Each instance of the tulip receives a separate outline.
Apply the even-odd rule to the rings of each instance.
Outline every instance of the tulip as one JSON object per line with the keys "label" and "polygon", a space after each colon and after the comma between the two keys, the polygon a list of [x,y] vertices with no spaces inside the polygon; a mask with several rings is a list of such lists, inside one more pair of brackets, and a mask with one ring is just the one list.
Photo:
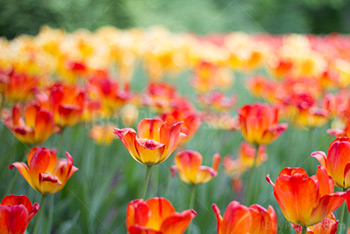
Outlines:
{"label": "tulip", "polygon": [[115,134],[113,134],[113,131],[115,127],[113,124],[108,124],[104,125],[94,125],[90,131],[90,136],[94,141],[96,144],[101,145],[109,145],[115,137]]}
{"label": "tulip", "polygon": [[8,77],[8,81],[5,89],[4,90],[4,94],[6,99],[10,101],[24,101],[28,100],[32,98],[35,90],[36,90],[39,83],[39,79],[36,77],[34,77],[24,73],[18,73],[13,70],[9,75]]}
{"label": "tulip", "polygon": [[263,145],[259,146],[258,152],[256,155],[256,150],[253,146],[246,142],[242,142],[244,143],[241,143],[238,154],[238,159],[245,168],[249,168],[253,167],[255,158],[256,156],[256,166],[258,166],[262,163],[267,160],[266,148],[267,147]]}
{"label": "tulip", "polygon": [[223,217],[220,215],[220,211],[216,204],[213,204],[212,207],[217,218],[217,234],[226,234],[230,233],[239,234],[247,234],[250,230],[252,223],[252,217],[250,211],[246,206],[240,205],[240,203],[236,201],[232,201],[228,206]]}
{"label": "tulip", "polygon": [[39,203],[32,204],[28,197],[24,195],[16,196],[18,195],[9,195],[4,197],[0,204],[0,234],[23,234],[25,231],[31,219],[35,216],[39,209]]}
{"label": "tulip", "polygon": [[303,226],[304,227],[315,225],[323,220],[332,212],[342,204],[348,195],[343,192],[334,193],[334,182],[328,175],[325,168],[318,166],[317,173],[315,176],[309,177],[303,168],[286,168],[282,170],[277,179],[275,185],[267,175],[266,179],[273,187],[275,197],[286,219],[294,224]]}
{"label": "tulip", "polygon": [[179,122],[171,125],[159,119],[144,119],[139,122],[137,129],[138,134],[136,134],[135,130],[129,128],[119,129],[115,128],[115,133],[119,136],[122,142],[129,152],[134,159],[140,163],[148,166],[152,166],[161,163],[167,159],[175,149],[182,141],[186,136],[184,133],[180,132],[180,130],[182,123]]}
{"label": "tulip", "polygon": [[192,219],[196,216],[196,212],[193,210],[186,210],[180,213],[176,212],[173,206],[167,199],[163,198],[156,197],[145,201],[141,199],[131,201],[128,205],[127,210],[127,216],[126,221],[127,229],[129,234],[182,234],[190,223]]}
{"label": "tulip", "polygon": [[[335,217],[333,213],[331,213],[321,222],[313,226],[309,226],[307,229],[307,234],[336,234],[338,225],[338,222]],[[296,230],[297,234],[301,234],[302,232],[302,226],[292,224],[293,228]]]}
{"label": "tulip", "polygon": [[58,131],[58,127],[54,126],[54,121],[53,114],[49,111],[47,109],[43,108],[36,104],[32,104],[25,109],[24,113],[25,119],[22,118],[18,105],[13,106],[12,116],[5,120],[4,122],[8,127],[22,143],[35,144],[44,142],[54,133]]}
{"label": "tulip", "polygon": [[177,154],[175,158],[176,165],[171,166],[172,176],[174,176],[176,170],[179,174],[180,178],[183,182],[195,185],[197,184],[206,183],[210,181],[214,177],[217,175],[217,170],[219,165],[220,157],[218,153],[214,155],[213,162],[213,167],[201,166],[202,160],[202,155],[195,151],[186,150],[188,151],[182,151]]}
{"label": "tulip", "polygon": [[265,104],[256,103],[251,105],[246,105],[242,107],[238,110],[239,118],[239,123],[243,137],[248,141],[256,145],[268,144],[277,139],[283,131],[287,130],[288,124],[278,124],[278,109],[274,107],[270,107],[269,105]]}
{"label": "tulip", "polygon": [[277,217],[275,211],[272,206],[269,206],[267,210],[259,205],[256,204],[249,207],[249,209],[252,220],[252,224],[250,229],[249,234],[277,234]]}
{"label": "tulip", "polygon": [[73,160],[70,154],[66,152],[67,159],[57,159],[55,150],[45,148],[35,147],[28,153],[27,159],[29,167],[23,162],[16,162],[10,165],[9,169],[16,167],[19,172],[32,188],[44,195],[53,194],[59,192],[65,185],[68,180],[78,168],[73,166]]}
{"label": "tulip", "polygon": [[346,189],[350,187],[350,153],[349,155],[350,149],[350,139],[346,137],[339,137],[334,140],[330,145],[328,151],[328,155],[321,151],[312,152],[311,156],[316,158],[322,166],[326,168],[328,174],[334,179],[335,185],[341,188]]}
{"label": "tulip", "polygon": [[38,93],[37,96],[40,105],[48,109],[54,113],[55,124],[61,127],[72,126],[76,124],[81,120],[84,108],[85,92],[77,87],[73,86],[68,86],[60,84],[56,84],[48,89],[48,92]]}
{"label": "tulip", "polygon": [[188,110],[175,109],[175,110],[171,112],[164,113],[159,117],[164,121],[165,121],[170,124],[174,124],[178,122],[182,122],[183,123],[181,126],[180,131],[187,135],[187,136],[183,142],[184,143],[189,141],[195,134],[199,128],[202,122],[200,117],[198,114],[191,110],[187,111]]}

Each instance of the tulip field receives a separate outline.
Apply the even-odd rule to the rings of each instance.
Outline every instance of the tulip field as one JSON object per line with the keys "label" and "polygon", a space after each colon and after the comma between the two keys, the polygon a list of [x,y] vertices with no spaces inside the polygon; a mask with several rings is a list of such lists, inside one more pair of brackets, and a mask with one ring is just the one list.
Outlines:
{"label": "tulip field", "polygon": [[162,27],[122,30],[106,26],[95,31],[79,30],[69,33],[64,30],[42,27],[37,36],[22,35],[10,40],[0,38],[1,145],[0,150],[0,234],[125,234],[293,234],[347,234],[350,223],[350,104],[350,36],[337,34],[319,36],[313,35],[291,34],[281,35],[232,33],[201,36],[190,33],[173,33]]}

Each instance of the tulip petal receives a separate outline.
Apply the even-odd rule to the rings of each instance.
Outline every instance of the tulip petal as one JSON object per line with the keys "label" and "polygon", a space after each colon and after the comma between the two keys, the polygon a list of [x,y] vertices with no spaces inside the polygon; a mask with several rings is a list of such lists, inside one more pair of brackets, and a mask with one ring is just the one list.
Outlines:
{"label": "tulip petal", "polygon": [[252,219],[248,208],[239,204],[240,203],[236,201],[232,201],[227,207],[220,226],[219,231],[218,233],[222,233],[226,234],[227,233],[244,234],[248,233],[251,225]]}
{"label": "tulip petal", "polygon": [[[293,175],[282,174],[278,177],[275,184],[274,189],[274,194],[276,199],[279,204],[282,211],[287,220],[296,224],[303,225],[307,225],[314,208],[318,202],[318,188],[317,183],[306,175],[302,173],[298,173],[294,174],[295,171],[291,170],[287,171]],[[305,171],[303,170],[299,170],[300,172]]]}
{"label": "tulip petal", "polygon": [[346,164],[344,172],[344,186],[345,188],[349,188],[350,186],[350,163]]}
{"label": "tulip petal", "polygon": [[51,112],[44,110],[42,110],[37,113],[35,123],[35,139],[38,143],[46,141],[56,130],[55,126],[54,125],[54,120],[53,115]]}
{"label": "tulip petal", "polygon": [[29,173],[29,169],[25,163],[21,162],[16,162],[12,164],[9,167],[9,169],[13,169],[13,167],[16,167],[19,172],[26,181],[34,188],[35,188],[34,184],[31,177]]}
{"label": "tulip petal", "polygon": [[328,175],[326,170],[324,167],[320,166],[319,165],[316,173],[317,179],[319,186],[319,193],[321,197],[334,192],[334,182],[332,178]]}
{"label": "tulip petal", "polygon": [[213,168],[205,166],[201,166],[196,177],[196,179],[195,184],[204,183],[205,183],[209,181],[214,177],[218,174],[217,173]]}
{"label": "tulip petal", "polygon": [[140,121],[137,128],[138,138],[149,139],[159,142],[164,143],[160,141],[160,130],[163,125],[166,124],[166,123],[159,119],[144,119]]}
{"label": "tulip petal", "polygon": [[160,232],[163,234],[182,234],[188,226],[193,218],[196,216],[196,212],[193,210],[187,210],[180,213],[174,213],[172,214],[164,220],[160,228]]}
{"label": "tulip petal", "polygon": [[161,198],[155,197],[157,198],[152,198],[148,200],[147,199],[147,204],[150,210],[150,215],[146,226],[151,228],[155,230],[160,230],[160,227],[163,221],[167,218],[172,214],[175,213],[175,210],[171,203],[166,199],[165,198]]}
{"label": "tulip petal", "polygon": [[29,127],[33,127],[35,126],[36,116],[40,108],[38,105],[34,104],[35,105],[28,106],[25,110],[24,116],[25,116],[26,125]]}
{"label": "tulip petal", "polygon": [[161,162],[163,158],[162,157],[163,154],[166,146],[165,145],[152,140],[146,139],[140,139],[136,138],[135,145],[136,150],[139,157],[142,163],[148,165],[153,165],[157,164]]}
{"label": "tulip petal", "polygon": [[335,193],[323,196],[320,200],[317,206],[312,213],[312,214],[308,223],[305,223],[309,226],[321,222],[329,214],[339,207],[344,201],[346,197],[346,193],[340,192],[336,193]]}
{"label": "tulip petal", "polygon": [[136,225],[129,227],[128,230],[129,234],[163,234],[162,232],[156,231],[149,228],[144,227]]}
{"label": "tulip petal", "polygon": [[132,225],[136,225],[145,226],[148,221],[150,213],[150,211],[147,202],[141,199],[131,201],[128,205],[127,210],[127,217],[126,222],[128,230]]}
{"label": "tulip petal", "polygon": [[325,152],[321,151],[314,151],[316,152],[312,152],[311,157],[313,157],[317,159],[321,165],[325,168],[327,168],[326,161],[327,163],[327,158]]}
{"label": "tulip petal", "polygon": [[120,138],[122,142],[126,148],[129,152],[132,157],[137,161],[141,163],[143,163],[136,150],[135,144],[136,140],[136,132],[132,129],[131,128],[119,129],[116,128],[115,130],[115,134],[117,134]]}
{"label": "tulip petal", "polygon": [[216,204],[212,204],[212,208],[216,216],[217,220],[217,233],[220,234],[221,234],[220,231],[223,220],[222,215],[221,217],[221,212],[217,205]]}
{"label": "tulip petal", "polygon": [[29,222],[28,217],[28,212],[24,205],[20,205],[8,206],[4,205],[0,205],[0,233],[9,234],[13,233],[15,234],[20,233],[24,233],[26,229]]}
{"label": "tulip petal", "polygon": [[256,204],[249,207],[250,212],[252,219],[252,224],[250,229],[249,234],[276,234],[277,232],[277,218],[276,214],[274,210],[270,205],[267,210],[259,205]]}

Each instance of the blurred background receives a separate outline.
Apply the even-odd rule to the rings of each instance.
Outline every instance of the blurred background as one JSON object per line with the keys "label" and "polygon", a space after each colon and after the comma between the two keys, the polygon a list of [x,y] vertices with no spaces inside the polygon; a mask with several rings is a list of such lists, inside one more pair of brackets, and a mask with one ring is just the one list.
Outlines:
{"label": "blurred background", "polygon": [[303,33],[326,34],[334,32],[345,33],[350,33],[350,0],[344,0],[221,0],[178,0],[174,1],[154,0],[68,0],[0,0],[0,35],[10,39],[21,34],[37,34],[41,26],[45,24],[56,28],[63,28],[70,32],[80,28],[94,30],[102,26],[111,25],[121,28],[140,27],[147,27],[155,25],[162,25],[174,32],[186,32],[190,31],[198,34],[221,33],[229,31],[264,32],[277,34],[288,33]]}

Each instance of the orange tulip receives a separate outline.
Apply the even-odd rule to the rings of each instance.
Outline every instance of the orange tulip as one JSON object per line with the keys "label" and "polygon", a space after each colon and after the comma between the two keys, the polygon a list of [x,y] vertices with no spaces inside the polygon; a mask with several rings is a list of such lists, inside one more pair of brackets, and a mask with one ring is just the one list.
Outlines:
{"label": "orange tulip", "polygon": [[180,132],[181,124],[180,122],[170,125],[166,122],[159,119],[144,119],[139,122],[137,129],[138,134],[136,134],[135,130],[130,128],[119,129],[115,128],[115,133],[119,136],[122,142],[129,152],[134,159],[140,163],[150,166],[154,165],[159,164],[166,160],[186,136],[184,133]]}
{"label": "orange tulip", "polygon": [[275,185],[271,180],[268,174],[266,178],[269,183],[273,185],[274,195],[281,208],[282,212],[287,220],[297,225],[308,226],[314,225],[324,220],[327,216],[341,205],[348,195],[343,192],[334,193],[334,182],[328,175],[325,168],[318,166],[317,173],[315,176],[309,177],[303,168],[286,168],[282,170],[277,179]]}
{"label": "orange tulip", "polygon": [[278,124],[278,109],[274,107],[270,107],[269,105],[265,104],[256,103],[251,105],[246,105],[242,107],[238,110],[239,118],[239,123],[243,137],[248,141],[254,144],[258,145],[265,144],[269,144],[280,136],[280,134],[286,130],[289,124]]}
{"label": "orange tulip", "polygon": [[334,140],[330,145],[328,151],[328,155],[321,151],[312,152],[311,156],[316,158],[322,166],[326,168],[328,174],[332,177],[334,181],[336,186],[346,189],[350,187],[350,139],[346,137],[339,137]]}
{"label": "orange tulip", "polygon": [[18,195],[9,195],[4,197],[0,205],[0,234],[22,234],[25,232],[28,225],[30,221],[35,215],[39,209],[39,204],[36,203],[32,205],[31,201],[24,195],[16,196]]}
{"label": "orange tulip", "polygon": [[19,172],[32,188],[44,195],[53,194],[59,192],[65,185],[68,180],[78,168],[73,166],[73,160],[70,154],[66,152],[67,159],[57,159],[55,150],[51,150],[46,148],[35,147],[28,153],[27,159],[29,167],[23,162],[16,162],[10,165],[9,169],[16,167]]}
{"label": "orange tulip", "polygon": [[277,217],[275,211],[272,206],[269,206],[267,210],[259,205],[256,204],[249,207],[249,209],[252,220],[252,224],[250,229],[249,234],[277,234]]}
{"label": "orange tulip", "polygon": [[[337,230],[338,224],[338,222],[335,217],[333,213],[331,213],[321,222],[313,226],[309,226],[307,229],[307,234],[335,234]],[[302,232],[302,226],[292,224],[293,228],[296,230],[297,234],[301,234]]]}
{"label": "orange tulip", "polygon": [[8,81],[8,82],[5,89],[4,90],[4,94],[6,99],[12,101],[25,101],[32,98],[39,82],[39,80],[37,77],[33,77],[27,74],[21,74],[14,71],[13,71],[9,74]]}
{"label": "orange tulip", "polygon": [[18,105],[13,106],[12,116],[5,120],[4,122],[6,125],[15,135],[21,142],[31,144],[35,144],[44,142],[54,133],[58,131],[58,127],[54,126],[54,121],[53,114],[49,111],[43,108],[36,104],[32,104],[26,108],[24,112],[25,116],[25,119],[22,118]]}
{"label": "orange tulip", "polygon": [[84,108],[85,92],[79,88],[74,86],[67,86],[60,84],[56,84],[49,88],[48,93],[39,93],[37,96],[40,105],[52,111],[54,115],[55,122],[58,126],[62,127],[75,125],[81,120]]}
{"label": "orange tulip", "polygon": [[126,223],[129,234],[182,234],[188,226],[193,218],[196,216],[196,212],[193,210],[186,210],[180,213],[176,212],[173,206],[167,199],[155,197],[145,201],[141,199],[131,201],[128,205],[127,210],[127,214]]}
{"label": "orange tulip", "polygon": [[[238,154],[238,159],[245,168],[250,168],[253,166],[256,154],[256,150],[253,146],[246,142],[242,142],[244,143],[241,143]],[[260,147],[259,145],[258,153],[256,161],[256,166],[258,166],[262,163],[267,160],[266,147],[267,146],[262,145]]]}
{"label": "orange tulip", "polygon": [[116,136],[113,133],[113,131],[115,127],[113,124],[108,124],[104,125],[95,125],[91,128],[90,132],[90,136],[94,141],[96,144],[101,145],[109,145]]}
{"label": "orange tulip", "polygon": [[210,181],[214,177],[217,175],[217,171],[219,164],[220,160],[220,156],[218,153],[214,155],[213,162],[213,167],[201,166],[202,160],[202,155],[195,151],[186,150],[188,151],[182,151],[178,153],[175,157],[175,161],[176,165],[175,165],[170,168],[172,172],[172,176],[174,176],[176,171],[178,172],[181,180],[186,183],[193,184],[197,184],[206,183]]}
{"label": "orange tulip", "polygon": [[213,204],[212,207],[217,218],[217,234],[232,234],[230,233],[239,234],[247,234],[250,230],[252,222],[252,219],[249,208],[245,207],[247,206],[240,205],[240,203],[236,201],[232,201],[228,206],[223,217],[220,215],[220,211],[216,204]]}
{"label": "orange tulip", "polygon": [[179,109],[179,110],[175,109],[174,111],[162,114],[160,117],[162,120],[167,122],[170,124],[174,124],[177,122],[184,122],[182,123],[180,131],[186,134],[187,136],[183,142],[183,143],[187,142],[194,136],[201,124],[201,120],[200,116],[196,113],[192,111],[188,111]]}

